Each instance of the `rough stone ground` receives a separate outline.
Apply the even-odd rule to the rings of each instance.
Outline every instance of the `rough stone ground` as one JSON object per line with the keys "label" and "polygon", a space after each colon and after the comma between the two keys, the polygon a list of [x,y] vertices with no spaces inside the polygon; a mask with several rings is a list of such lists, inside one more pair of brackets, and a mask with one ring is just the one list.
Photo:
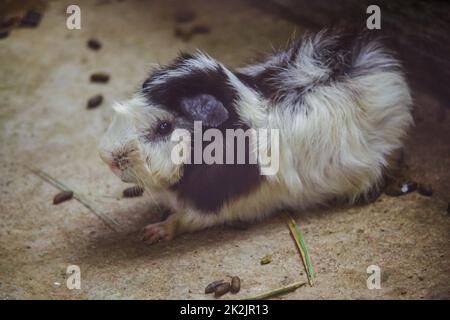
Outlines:
{"label": "rough stone ground", "polygon": [[[38,29],[16,29],[9,37],[0,41],[0,283],[0,299],[83,299],[211,298],[203,294],[204,288],[210,281],[230,275],[240,275],[243,290],[235,296],[227,295],[222,298],[244,298],[304,278],[301,261],[283,218],[276,217],[245,230],[221,228],[183,236],[171,242],[149,246],[139,241],[139,231],[146,223],[157,220],[159,216],[149,206],[150,198],[117,199],[126,185],[117,180],[101,162],[96,151],[97,140],[105,128],[112,113],[109,107],[112,101],[128,98],[154,62],[169,62],[180,49],[199,47],[231,66],[242,65],[259,51],[282,45],[295,28],[300,34],[301,28],[246,3],[235,1],[189,2],[198,13],[197,21],[211,26],[211,34],[196,35],[188,44],[175,37],[173,16],[177,2],[172,1],[78,1],[82,9],[82,29],[72,31],[65,28],[65,8],[71,1],[51,2]],[[383,196],[371,205],[349,208],[333,208],[319,212],[300,213],[296,218],[307,241],[317,275],[316,287],[303,287],[282,297],[286,299],[331,298],[335,299],[450,298],[450,216],[445,213],[450,196],[450,115],[433,98],[416,92],[416,126],[412,131],[406,159],[412,178],[433,184],[436,193],[429,198],[414,193],[398,198]],[[24,168],[23,164],[31,164],[44,170],[86,196],[121,224],[116,233],[83,206],[74,200],[55,206],[51,202],[56,189]],[[67,265],[76,264],[81,268],[82,290],[68,290],[65,285]],[[382,290],[368,290],[366,267],[377,264],[382,270]],[[89,74],[97,71],[109,72],[112,78],[108,85],[89,84]],[[96,110],[85,110],[86,99],[97,93],[105,94],[106,102]],[[104,45],[98,53],[87,49],[86,40],[96,36]],[[262,267],[259,262],[264,254],[273,254],[273,262]]]}

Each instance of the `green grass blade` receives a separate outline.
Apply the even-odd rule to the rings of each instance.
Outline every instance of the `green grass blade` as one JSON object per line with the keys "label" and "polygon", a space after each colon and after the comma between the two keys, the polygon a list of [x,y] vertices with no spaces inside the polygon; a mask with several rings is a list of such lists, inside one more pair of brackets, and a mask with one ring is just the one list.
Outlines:
{"label": "green grass blade", "polygon": [[309,285],[312,286],[314,285],[314,272],[311,261],[309,253],[304,239],[297,224],[291,215],[287,214],[287,220],[288,226],[294,239],[301,256],[307,275]]}

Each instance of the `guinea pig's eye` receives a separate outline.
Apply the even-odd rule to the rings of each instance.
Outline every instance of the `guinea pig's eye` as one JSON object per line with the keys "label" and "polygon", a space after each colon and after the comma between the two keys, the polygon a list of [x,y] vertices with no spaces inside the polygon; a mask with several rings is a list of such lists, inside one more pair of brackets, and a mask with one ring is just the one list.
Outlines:
{"label": "guinea pig's eye", "polygon": [[172,130],[172,125],[170,122],[166,121],[163,121],[159,122],[156,130],[158,134],[165,135],[169,134]]}

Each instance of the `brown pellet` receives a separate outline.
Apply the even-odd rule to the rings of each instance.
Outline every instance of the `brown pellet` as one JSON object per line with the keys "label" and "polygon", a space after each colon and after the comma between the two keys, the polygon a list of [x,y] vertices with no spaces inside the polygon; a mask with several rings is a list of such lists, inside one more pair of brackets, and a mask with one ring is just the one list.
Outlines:
{"label": "brown pellet", "polygon": [[207,287],[205,289],[205,294],[213,293],[215,291],[216,287],[224,283],[224,280],[216,280],[207,285]]}
{"label": "brown pellet", "polygon": [[214,296],[217,298],[229,292],[231,287],[230,283],[228,282],[224,282],[216,287],[214,291]]}
{"label": "brown pellet", "polygon": [[130,187],[123,190],[123,197],[129,198],[142,196],[144,190],[142,187],[138,186],[132,186],[134,187]]}
{"label": "brown pellet", "polygon": [[205,34],[210,33],[211,29],[208,25],[200,24],[198,25],[192,26],[191,33],[196,34]]}
{"label": "brown pellet", "polygon": [[88,100],[86,108],[91,109],[98,107],[103,101],[103,96],[99,94],[92,97]]}
{"label": "brown pellet", "polygon": [[73,195],[73,192],[71,191],[62,191],[54,196],[53,200],[53,204],[56,205],[65,201],[72,199]]}
{"label": "brown pellet", "polygon": [[92,38],[88,40],[87,44],[88,48],[89,48],[96,51],[100,49],[101,49],[102,46],[99,40],[95,39]]}
{"label": "brown pellet", "polygon": [[13,17],[8,18],[0,23],[0,30],[1,28],[4,32],[5,31],[9,30],[19,24],[21,20],[21,18],[17,16],[13,16]]}
{"label": "brown pellet", "polygon": [[28,11],[21,21],[20,24],[21,27],[25,27],[34,28],[38,26],[42,18],[42,14],[34,10],[29,10],[31,11]]}
{"label": "brown pellet", "polygon": [[239,277],[235,276],[233,276],[231,282],[231,287],[230,289],[231,293],[238,293],[240,290],[240,284],[241,282]]}
{"label": "brown pellet", "polygon": [[0,31],[0,39],[3,39],[8,37],[9,35],[9,31]]}
{"label": "brown pellet", "polygon": [[110,78],[109,74],[101,72],[97,72],[99,73],[95,73],[90,76],[90,80],[91,82],[102,83],[106,83],[108,82]]}
{"label": "brown pellet", "polygon": [[422,195],[427,196],[429,197],[433,195],[433,190],[431,185],[427,184],[419,184],[417,188],[418,193]]}

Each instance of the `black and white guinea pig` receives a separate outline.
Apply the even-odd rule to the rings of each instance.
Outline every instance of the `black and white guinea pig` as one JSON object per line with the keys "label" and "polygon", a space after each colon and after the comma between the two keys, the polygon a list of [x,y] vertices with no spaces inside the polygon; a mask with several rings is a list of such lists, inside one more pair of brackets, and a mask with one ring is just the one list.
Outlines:
{"label": "black and white guinea pig", "polygon": [[[413,122],[411,114],[412,99],[399,62],[377,39],[370,39],[363,34],[352,34],[323,31],[314,35],[308,34],[295,41],[284,50],[270,56],[264,61],[234,71],[204,53],[182,54],[172,64],[155,69],[132,99],[114,105],[115,115],[100,144],[100,156],[123,181],[136,183],[144,187],[154,201],[170,208],[173,212],[165,221],[144,227],[144,239],[150,242],[172,239],[175,235],[235,221],[255,221],[284,208],[300,210],[322,204],[335,198],[353,202],[379,187],[391,156],[402,147],[402,141]],[[279,160],[277,172],[267,175],[262,175],[260,163],[175,163],[170,156],[176,143],[170,136],[180,128],[194,133],[194,121],[202,121],[202,130],[214,128],[225,134],[226,129],[277,129],[279,134]],[[246,151],[257,152],[246,143]],[[224,152],[231,152],[225,143]]]}

